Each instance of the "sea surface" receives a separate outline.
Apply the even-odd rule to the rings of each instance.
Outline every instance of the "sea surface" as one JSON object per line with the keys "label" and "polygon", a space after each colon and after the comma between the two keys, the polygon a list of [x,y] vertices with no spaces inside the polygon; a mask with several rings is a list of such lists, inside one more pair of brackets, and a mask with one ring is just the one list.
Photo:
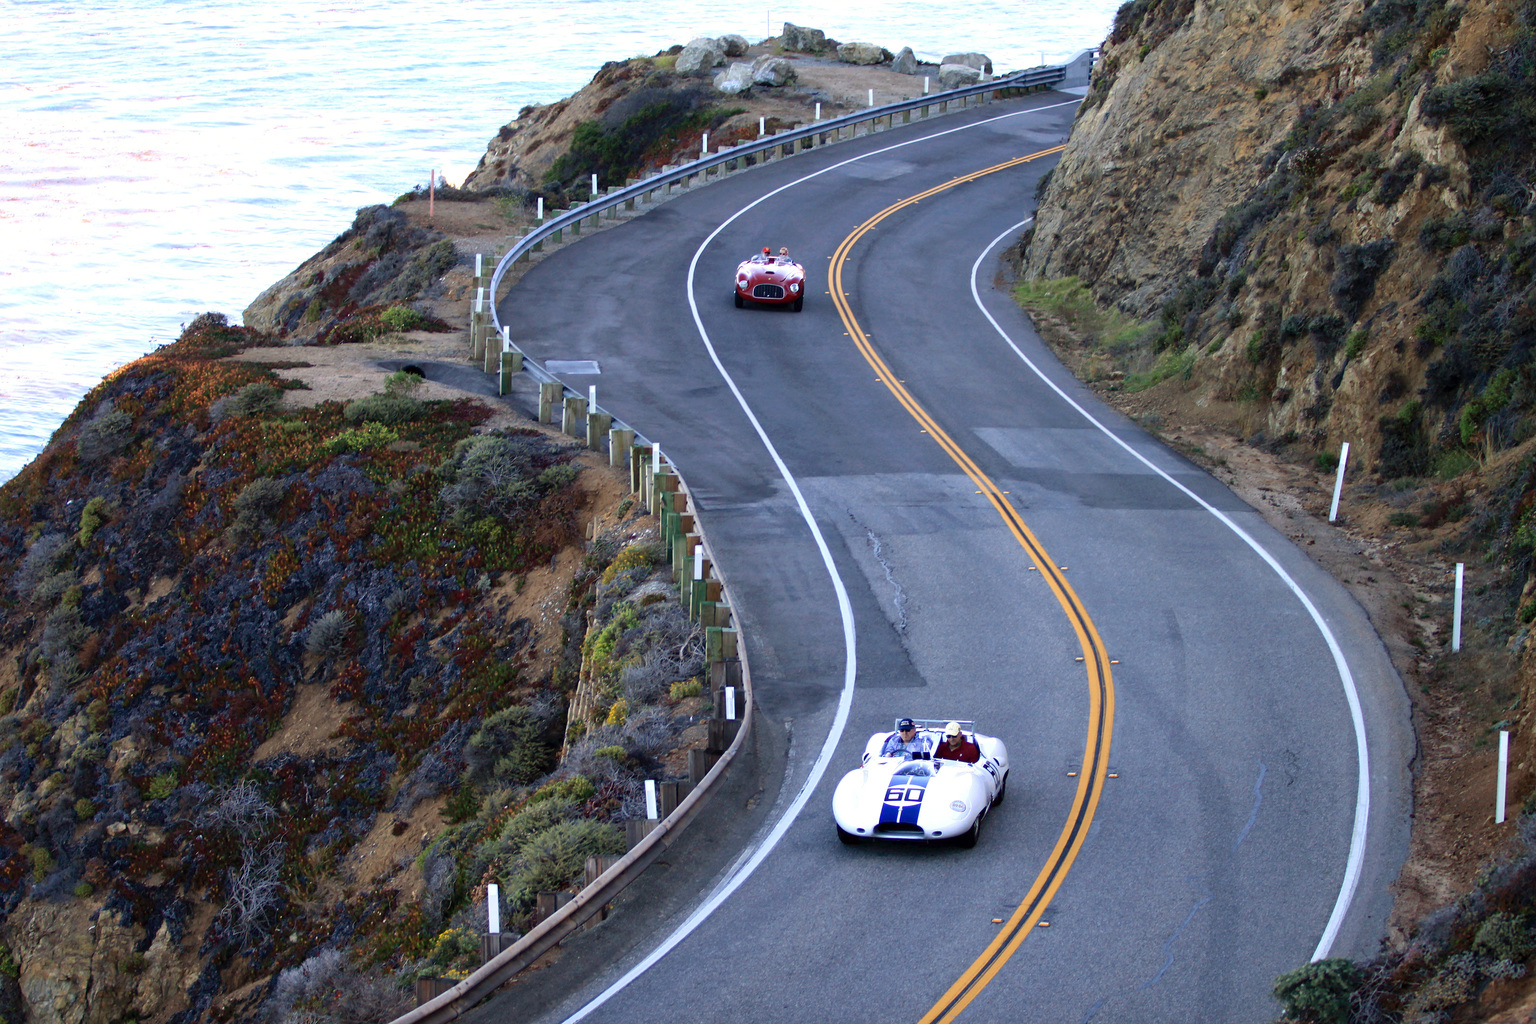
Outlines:
{"label": "sea surface", "polygon": [[342,231],[360,206],[388,202],[426,181],[433,168],[455,185],[474,168],[489,139],[526,104],[554,101],[582,87],[605,61],[653,53],[700,35],[738,33],[754,41],[778,32],[783,21],[820,28],[839,40],[912,47],[922,59],[971,49],[988,53],[999,71],[1063,62],[1104,39],[1120,0],[976,0],[967,3],[843,0],[834,9],[811,3],[723,3],[700,0],[448,0],[444,2],[282,0],[102,1],[0,0],[6,31],[0,69],[0,440],[0,482],[14,476],[41,448],[78,401],[106,372],[177,337],[181,326],[203,310],[224,311],[233,322],[255,296]]}

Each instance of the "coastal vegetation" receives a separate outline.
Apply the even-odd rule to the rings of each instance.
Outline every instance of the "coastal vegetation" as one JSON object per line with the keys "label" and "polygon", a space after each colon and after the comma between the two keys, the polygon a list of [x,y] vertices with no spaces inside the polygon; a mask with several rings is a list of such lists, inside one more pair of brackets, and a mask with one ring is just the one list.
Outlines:
{"label": "coastal vegetation", "polygon": [[[423,400],[418,377],[398,372],[376,393],[345,402],[285,403],[295,385],[270,364],[229,359],[265,338],[212,313],[196,318],[177,341],[113,373],[83,400],[40,456],[0,491],[0,794],[9,810],[0,823],[0,1015],[19,1021],[21,997],[92,998],[93,1011],[188,1020],[269,1014],[295,1021],[312,1011],[391,1014],[407,1006],[404,985],[419,974],[460,975],[478,963],[485,881],[500,881],[508,927],[527,927],[539,892],[558,892],[580,879],[587,857],[623,852],[622,821],[641,812],[641,778],[677,777],[664,760],[704,700],[671,696],[702,669],[702,646],[631,502],[603,510],[609,527],[581,540],[593,509],[578,445],[528,427],[487,427],[492,410],[475,399]],[[602,699],[587,719],[569,720],[569,701],[584,673],[600,673]],[[74,945],[118,955],[114,973],[75,972]],[[97,921],[100,935],[58,927],[78,913]],[[541,601],[555,614],[543,627],[528,616]]]}

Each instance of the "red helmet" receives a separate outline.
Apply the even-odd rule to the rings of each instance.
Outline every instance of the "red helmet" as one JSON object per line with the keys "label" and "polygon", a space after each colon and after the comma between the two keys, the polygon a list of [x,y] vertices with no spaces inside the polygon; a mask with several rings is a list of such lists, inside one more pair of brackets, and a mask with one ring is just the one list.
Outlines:
{"label": "red helmet", "polygon": [[763,247],[762,251],[764,255],[770,255],[770,247]]}

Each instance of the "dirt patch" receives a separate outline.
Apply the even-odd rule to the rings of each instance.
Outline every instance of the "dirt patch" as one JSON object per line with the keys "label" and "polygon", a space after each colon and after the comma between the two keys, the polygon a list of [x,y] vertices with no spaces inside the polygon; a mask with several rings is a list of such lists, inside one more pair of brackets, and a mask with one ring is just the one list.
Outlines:
{"label": "dirt patch", "polygon": [[262,744],[252,756],[253,761],[264,761],[284,753],[302,757],[310,757],[330,752],[344,753],[348,745],[347,740],[335,738],[335,734],[349,714],[346,708],[332,698],[327,683],[300,684],[294,702],[277,731]]}

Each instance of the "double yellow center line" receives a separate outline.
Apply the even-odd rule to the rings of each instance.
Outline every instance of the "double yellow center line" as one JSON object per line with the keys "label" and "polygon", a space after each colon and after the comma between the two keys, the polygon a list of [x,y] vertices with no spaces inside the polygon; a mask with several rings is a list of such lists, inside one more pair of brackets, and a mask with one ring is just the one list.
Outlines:
{"label": "double yellow center line", "polygon": [[985,949],[921,1019],[919,1024],[947,1024],[955,1019],[987,985],[1037,925],[1085,841],[1105,780],[1114,713],[1114,693],[1109,658],[1089,615],[1061,571],[1003,493],[905,388],[867,337],[853,313],[842,285],[843,268],[854,245],[883,220],[900,210],[965,183],[1062,151],[1059,145],[962,176],[905,199],[870,217],[843,241],[832,258],[829,273],[832,301],[856,346],[890,392],[984,494],[1037,567],[1068,618],[1081,646],[1088,684],[1089,717],[1085,752],[1071,809],[1053,850],[1025,898]]}

